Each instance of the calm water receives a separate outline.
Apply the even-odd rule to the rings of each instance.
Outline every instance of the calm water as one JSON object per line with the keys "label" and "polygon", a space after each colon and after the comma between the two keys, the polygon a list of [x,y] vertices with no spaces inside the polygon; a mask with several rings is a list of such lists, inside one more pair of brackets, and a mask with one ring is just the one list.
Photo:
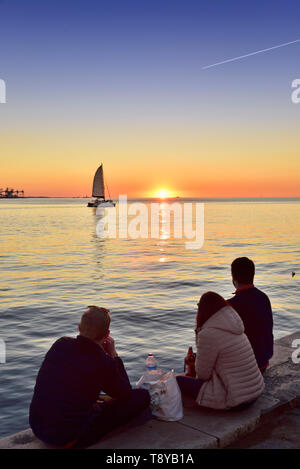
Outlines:
{"label": "calm water", "polygon": [[[163,239],[115,239],[105,240],[97,237],[95,229],[97,219],[94,209],[87,208],[85,199],[25,199],[21,200],[0,200],[0,223],[1,229],[0,248],[1,272],[0,337],[6,342],[6,364],[0,364],[1,381],[0,390],[0,435],[4,436],[28,427],[28,411],[37,372],[45,353],[54,341],[62,335],[76,336],[78,323],[83,310],[90,304],[103,305],[111,310],[112,318],[111,331],[133,384],[141,376],[148,351],[153,352],[162,368],[181,372],[187,346],[194,343],[193,332],[197,300],[204,291],[215,290],[228,299],[234,290],[230,276],[230,263],[236,257],[243,255],[251,257],[256,263],[256,285],[270,296],[274,313],[274,334],[276,338],[300,329],[299,284],[300,232],[299,201],[210,201],[205,203],[205,244],[200,250],[185,250],[185,240]],[[297,272],[293,279],[291,271]]]}

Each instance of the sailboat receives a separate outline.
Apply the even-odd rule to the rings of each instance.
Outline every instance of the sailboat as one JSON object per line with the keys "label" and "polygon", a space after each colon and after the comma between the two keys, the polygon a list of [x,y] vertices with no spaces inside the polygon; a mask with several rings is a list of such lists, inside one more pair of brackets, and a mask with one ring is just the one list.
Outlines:
{"label": "sailboat", "polygon": [[101,162],[101,164],[98,168],[94,176],[93,185],[92,197],[95,197],[96,199],[90,202],[89,201],[87,207],[114,207],[116,203],[112,201],[114,200],[109,199],[105,199],[104,174],[103,176],[103,165]]}

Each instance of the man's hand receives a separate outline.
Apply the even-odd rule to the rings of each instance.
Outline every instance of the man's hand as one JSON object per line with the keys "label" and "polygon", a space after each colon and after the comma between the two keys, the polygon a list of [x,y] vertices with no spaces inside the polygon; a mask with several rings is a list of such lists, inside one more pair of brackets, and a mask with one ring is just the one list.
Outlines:
{"label": "man's hand", "polygon": [[115,348],[115,344],[114,339],[110,336],[109,336],[103,341],[102,346],[105,352],[113,358],[115,358],[118,356]]}

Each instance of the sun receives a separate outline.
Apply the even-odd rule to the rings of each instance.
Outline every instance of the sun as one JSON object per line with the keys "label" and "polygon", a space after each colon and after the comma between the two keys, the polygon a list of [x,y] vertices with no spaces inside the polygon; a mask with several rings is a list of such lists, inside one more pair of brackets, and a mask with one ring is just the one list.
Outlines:
{"label": "sun", "polygon": [[155,197],[162,199],[164,199],[168,198],[173,197],[172,191],[168,190],[170,189],[161,188],[157,190],[156,190],[154,194]]}

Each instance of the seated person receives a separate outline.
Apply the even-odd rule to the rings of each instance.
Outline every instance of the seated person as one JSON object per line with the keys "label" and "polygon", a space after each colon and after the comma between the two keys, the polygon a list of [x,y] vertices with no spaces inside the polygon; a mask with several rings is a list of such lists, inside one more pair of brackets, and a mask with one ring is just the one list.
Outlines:
{"label": "seated person", "polygon": [[203,294],[198,305],[198,311],[196,317],[196,360],[195,364],[196,378],[181,376],[177,376],[177,381],[183,394],[192,397],[198,405],[215,409],[224,409],[241,408],[255,401],[264,392],[264,381],[259,369],[250,343],[244,332],[243,322],[235,310],[219,295],[213,292]]}
{"label": "seated person", "polygon": [[[143,389],[132,389],[122,361],[118,356],[109,330],[111,318],[108,309],[93,306],[89,306],[82,316],[79,328],[80,333],[76,338],[62,337],[55,342],[47,353],[39,371],[30,408],[29,422],[34,434],[41,440],[47,444],[58,447],[84,447],[95,443],[103,436],[115,428],[128,422],[136,416],[145,415],[145,420],[151,416],[149,392]],[[113,398],[100,403],[98,399],[101,391]]]}
{"label": "seated person", "polygon": [[236,289],[235,296],[228,300],[229,304],[235,309],[241,318],[244,324],[246,334],[251,344],[260,370],[263,373],[269,365],[269,360],[273,354],[273,320],[271,304],[267,295],[253,285],[255,270],[255,266],[252,260],[245,257],[241,257],[234,260],[231,265],[232,279],[234,285]]}

